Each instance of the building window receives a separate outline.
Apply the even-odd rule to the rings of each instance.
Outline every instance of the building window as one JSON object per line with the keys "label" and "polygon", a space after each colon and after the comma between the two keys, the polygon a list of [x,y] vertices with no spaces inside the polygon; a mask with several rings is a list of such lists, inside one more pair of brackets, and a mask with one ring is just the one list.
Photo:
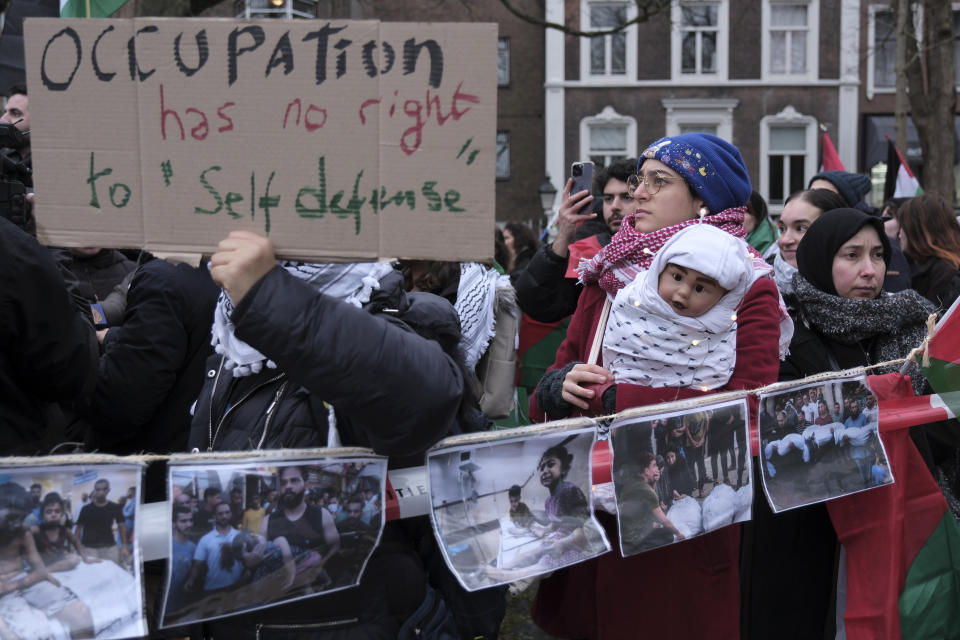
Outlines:
{"label": "building window", "polygon": [[817,145],[816,138],[816,119],[799,113],[790,105],[774,116],[764,117],[761,121],[761,132],[760,193],[764,196],[774,212],[779,212],[790,194],[803,189],[816,170]]}
{"label": "building window", "polygon": [[719,2],[675,2],[672,11],[673,24],[672,63],[674,79],[684,80],[709,78],[713,80],[726,78],[727,39],[728,27],[728,2],[724,0]]}
{"label": "building window", "polygon": [[498,41],[497,84],[501,87],[510,85],[510,42],[509,38],[500,37]]}
{"label": "building window", "polygon": [[819,20],[819,3],[800,0],[768,0],[764,4],[764,14],[763,45],[766,77],[788,76],[792,77],[803,76],[812,79],[816,77],[818,62],[815,32],[810,25],[817,25]]}
{"label": "building window", "polygon": [[895,13],[888,8],[881,6],[871,6],[868,27],[868,37],[869,41],[868,54],[869,59],[867,67],[867,97],[871,98],[874,92],[894,91],[896,84],[895,69],[896,47],[896,20]]}
{"label": "building window", "polygon": [[[636,25],[631,25],[616,33],[581,39],[581,66],[583,79],[598,78],[607,79],[611,78],[624,79],[636,77]],[[636,6],[631,2],[618,1],[596,2],[585,0],[581,6],[581,24],[589,31],[602,31],[615,28],[626,23],[636,16]]]}
{"label": "building window", "polygon": [[509,132],[503,131],[498,131],[496,135],[496,154],[495,173],[496,179],[504,180],[510,178],[510,136]]}
{"label": "building window", "polygon": [[662,99],[661,103],[666,110],[666,135],[672,136],[695,132],[712,134],[732,142],[733,138],[733,111],[740,101],[736,99]]}
{"label": "building window", "polygon": [[637,128],[636,119],[619,114],[607,105],[601,113],[582,119],[580,129],[580,158],[590,160],[599,166],[607,166],[612,162],[620,159],[635,157],[637,153],[636,146]]}
{"label": "building window", "polygon": [[957,4],[953,4],[953,18],[954,56],[955,78],[955,84],[960,88],[960,11]]}

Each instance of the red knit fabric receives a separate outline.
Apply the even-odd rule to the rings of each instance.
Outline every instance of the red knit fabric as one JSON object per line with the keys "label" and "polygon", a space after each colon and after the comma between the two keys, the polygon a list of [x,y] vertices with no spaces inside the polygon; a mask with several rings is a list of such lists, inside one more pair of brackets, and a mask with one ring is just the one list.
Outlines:
{"label": "red knit fabric", "polygon": [[[739,526],[731,526],[693,539],[624,559],[619,555],[615,518],[602,517],[615,550],[599,558],[561,570],[541,583],[532,611],[535,622],[548,632],[559,637],[605,639],[647,637],[739,639]],[[768,278],[756,280],[738,310],[737,363],[727,386],[715,391],[755,388],[776,381],[778,371],[779,301],[776,285]],[[585,286],[565,339],[558,351],[553,369],[587,358],[606,293],[597,284]],[[632,385],[617,385],[617,410],[702,395],[694,389],[654,388]],[[547,418],[531,397],[530,418],[539,422]],[[598,393],[588,415],[602,415],[601,401]],[[751,425],[756,425],[755,403],[751,403]]]}

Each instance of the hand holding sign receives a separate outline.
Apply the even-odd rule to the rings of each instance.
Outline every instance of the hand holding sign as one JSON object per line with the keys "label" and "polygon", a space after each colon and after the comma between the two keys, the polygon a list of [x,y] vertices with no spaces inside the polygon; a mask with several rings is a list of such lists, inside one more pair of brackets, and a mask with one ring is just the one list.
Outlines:
{"label": "hand holding sign", "polygon": [[211,257],[211,276],[216,284],[225,289],[234,305],[238,305],[249,290],[275,266],[275,254],[273,244],[269,239],[249,231],[237,230],[232,232],[218,244],[218,251]]}

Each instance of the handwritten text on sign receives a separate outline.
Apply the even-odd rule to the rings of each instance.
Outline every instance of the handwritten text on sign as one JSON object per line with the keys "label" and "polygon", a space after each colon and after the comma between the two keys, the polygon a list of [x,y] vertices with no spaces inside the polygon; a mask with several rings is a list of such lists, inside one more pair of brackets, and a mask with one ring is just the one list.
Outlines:
{"label": "handwritten text on sign", "polygon": [[46,241],[56,244],[95,246],[143,246],[153,250],[208,251],[232,228],[248,228],[270,235],[284,255],[311,258],[415,257],[445,259],[489,258],[494,205],[493,174],[496,102],[495,25],[298,21],[248,21],[193,19],[84,20],[30,19],[26,25],[37,213]]}

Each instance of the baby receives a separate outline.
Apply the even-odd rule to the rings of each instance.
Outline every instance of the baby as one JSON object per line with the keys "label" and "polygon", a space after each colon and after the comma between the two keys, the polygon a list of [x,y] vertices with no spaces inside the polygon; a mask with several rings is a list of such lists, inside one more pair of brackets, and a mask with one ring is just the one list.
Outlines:
{"label": "baby", "polygon": [[725,386],[735,366],[736,339],[736,311],[751,285],[764,271],[755,269],[753,256],[745,242],[713,226],[697,223],[680,231],[660,249],[647,271],[641,273],[628,285],[620,290],[613,301],[603,343],[603,366],[613,373],[616,382],[658,387],[690,387],[705,391]]}

